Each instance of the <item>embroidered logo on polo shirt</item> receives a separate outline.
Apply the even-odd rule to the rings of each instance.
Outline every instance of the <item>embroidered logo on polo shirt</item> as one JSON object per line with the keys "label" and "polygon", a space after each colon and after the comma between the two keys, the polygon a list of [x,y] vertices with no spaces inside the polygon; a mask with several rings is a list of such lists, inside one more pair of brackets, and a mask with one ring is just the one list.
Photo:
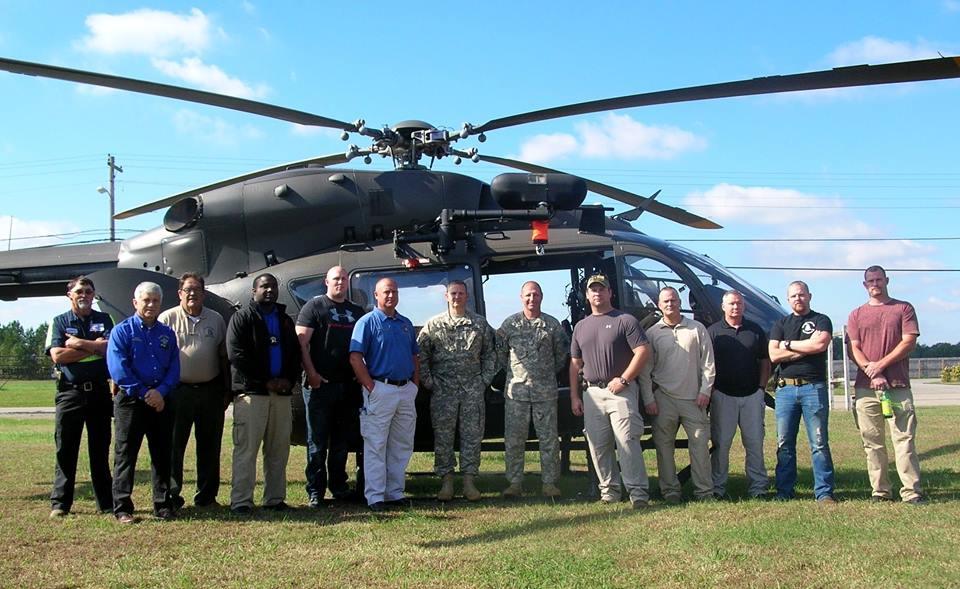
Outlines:
{"label": "embroidered logo on polo shirt", "polygon": [[170,340],[169,336],[163,335],[159,337],[160,348],[163,349],[167,349],[170,345]]}

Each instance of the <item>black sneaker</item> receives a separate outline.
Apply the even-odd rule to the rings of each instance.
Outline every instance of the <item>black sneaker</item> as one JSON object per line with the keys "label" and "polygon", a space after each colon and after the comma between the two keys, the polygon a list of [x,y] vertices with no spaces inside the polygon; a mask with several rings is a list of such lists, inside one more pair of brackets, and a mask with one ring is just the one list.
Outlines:
{"label": "black sneaker", "polygon": [[176,516],[175,511],[171,508],[167,507],[163,507],[155,511],[154,515],[157,519],[165,521],[175,520]]}
{"label": "black sneaker", "polygon": [[315,496],[309,498],[307,505],[311,508],[316,509],[323,508],[324,504],[322,499]]}
{"label": "black sneaker", "polygon": [[909,500],[904,501],[904,503],[912,505],[924,505],[928,504],[928,499],[924,496],[917,496]]}
{"label": "black sneaker", "polygon": [[382,501],[372,503],[368,506],[371,511],[377,513],[386,511],[386,504]]}
{"label": "black sneaker", "polygon": [[635,510],[646,510],[649,506],[649,501],[640,499],[642,500],[636,500],[632,502],[632,508]]}
{"label": "black sneaker", "polygon": [[241,506],[232,507],[231,511],[234,515],[241,516],[247,516],[251,515],[252,511],[252,507],[245,505],[239,505]]}
{"label": "black sneaker", "polygon": [[277,502],[279,503],[268,505],[264,505],[263,509],[280,512],[288,510],[290,506],[283,501]]}

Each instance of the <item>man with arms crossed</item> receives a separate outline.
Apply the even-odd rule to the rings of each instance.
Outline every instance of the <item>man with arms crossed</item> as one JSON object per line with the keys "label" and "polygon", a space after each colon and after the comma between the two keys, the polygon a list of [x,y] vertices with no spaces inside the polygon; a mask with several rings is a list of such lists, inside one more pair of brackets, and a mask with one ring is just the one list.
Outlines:
{"label": "man with arms crossed", "polygon": [[659,291],[658,306],[664,316],[646,331],[653,357],[640,374],[640,388],[647,414],[654,417],[653,436],[656,447],[660,491],[666,501],[673,504],[681,502],[682,492],[676,469],[675,456],[675,442],[678,429],[682,425],[687,435],[694,495],[699,500],[713,500],[713,488],[708,445],[709,421],[705,408],[709,405],[715,374],[712,343],[703,325],[696,321],[682,316],[678,290],[667,286]]}
{"label": "man with arms crossed", "polygon": [[729,454],[738,425],[746,455],[745,470],[749,496],[755,498],[764,497],[769,484],[763,453],[765,398],[765,389],[771,369],[768,353],[768,338],[759,325],[744,318],[745,303],[740,292],[731,289],[722,296],[723,318],[707,329],[713,344],[716,363],[716,374],[710,408],[711,433],[713,448],[711,455],[714,495],[719,498],[725,498],[729,469]]}
{"label": "man with arms crossed", "polygon": [[85,424],[87,431],[87,442],[92,485],[99,511],[106,514],[112,511],[112,481],[109,462],[109,453],[111,436],[112,402],[108,381],[109,375],[105,359],[108,340],[114,322],[109,315],[93,309],[95,290],[93,282],[85,276],[80,276],[67,283],[67,296],[71,304],[71,310],[53,318],[49,325],[45,348],[57,368],[55,424],[56,462],[54,486],[51,495],[51,518],[63,517],[69,513],[73,504],[77,465],[82,433]]}
{"label": "man with arms crossed", "polygon": [[768,347],[771,362],[779,365],[775,406],[778,435],[777,465],[775,481],[778,500],[793,499],[797,476],[796,443],[801,415],[805,424],[812,457],[815,497],[818,502],[830,504],[837,502],[834,496],[834,470],[828,435],[829,409],[829,385],[826,372],[826,352],[832,337],[832,324],[828,316],[810,310],[812,296],[806,283],[794,280],[788,287],[787,299],[792,313],[776,322],[771,330]]}
{"label": "man with arms crossed", "polygon": [[[634,509],[642,509],[648,506],[648,483],[641,442],[643,423],[639,410],[639,395],[636,380],[650,354],[647,340],[637,320],[631,315],[613,308],[611,302],[612,294],[607,276],[594,274],[587,281],[587,297],[592,313],[578,322],[574,330],[570,348],[571,362],[569,370],[572,414],[584,417],[584,430],[598,477],[602,503],[614,503],[620,501],[620,484],[621,474]],[[586,385],[585,393],[581,399],[581,373]]]}
{"label": "man with arms crossed", "polygon": [[420,380],[431,392],[431,417],[434,433],[435,457],[435,472],[443,481],[436,499],[449,502],[454,496],[453,475],[456,465],[454,453],[454,439],[458,422],[460,437],[460,469],[463,476],[463,490],[465,498],[470,501],[480,500],[481,494],[475,485],[475,479],[479,474],[481,447],[485,421],[485,392],[496,373],[496,346],[494,333],[484,318],[467,308],[468,294],[465,282],[453,279],[447,286],[445,296],[448,310],[429,319],[421,330],[417,340],[420,351]]}
{"label": "man with arms crossed", "polygon": [[[349,362],[349,345],[354,326],[364,312],[362,308],[347,299],[349,284],[347,271],[339,265],[329,269],[325,279],[327,292],[308,301],[302,308],[298,316],[296,330],[300,343],[304,373],[303,397],[306,413],[307,439],[306,489],[310,507],[321,507],[328,486],[335,499],[342,500],[350,497],[346,468],[349,446],[360,441],[359,424],[359,409],[362,402],[360,390]],[[358,472],[357,492],[362,494],[362,475]]]}
{"label": "man with arms crossed", "polygon": [[557,405],[557,373],[565,367],[570,343],[558,319],[540,311],[543,297],[540,285],[532,280],[522,284],[520,297],[523,310],[506,318],[497,332],[499,363],[506,371],[504,440],[506,473],[509,485],[503,492],[503,497],[520,497],[523,491],[524,455],[531,416],[539,443],[543,495],[552,498],[560,497],[561,492],[558,486],[560,467]]}
{"label": "man with arms crossed", "polygon": [[397,312],[399,294],[396,282],[390,278],[382,278],[377,282],[374,295],[377,306],[356,323],[350,343],[350,363],[361,386],[364,401],[360,416],[360,427],[364,442],[365,495],[369,508],[376,513],[385,510],[388,505],[399,505],[404,502],[405,471],[413,452],[416,421],[415,401],[419,383],[419,352],[414,328],[411,321]]}
{"label": "man with arms crossed", "polygon": [[178,293],[181,304],[160,314],[158,321],[172,328],[176,334],[180,352],[180,382],[170,397],[173,413],[173,432],[170,491],[174,508],[179,509],[186,502],[182,496],[185,451],[193,428],[196,440],[196,475],[197,489],[193,503],[198,507],[215,506],[220,483],[220,457],[225,408],[231,398],[228,367],[225,348],[226,325],[221,315],[212,309],[204,307],[205,289],[203,277],[195,273],[185,273],[180,277]]}
{"label": "man with arms crossed", "polygon": [[[868,302],[851,312],[847,327],[850,354],[858,366],[856,381],[856,415],[867,459],[867,469],[872,489],[872,501],[892,501],[892,490],[887,473],[888,459],[884,434],[884,421],[888,423],[894,448],[897,469],[902,485],[900,492],[902,501],[913,504],[925,503],[921,488],[919,457],[915,444],[916,419],[909,377],[909,355],[915,347],[920,332],[914,307],[910,303],[894,299],[888,295],[889,279],[881,266],[871,266],[865,271],[863,284],[869,296]],[[883,416],[879,397],[885,390],[893,403],[893,417],[885,420]]]}
{"label": "man with arms crossed", "polygon": [[175,334],[169,327],[157,321],[162,301],[162,290],[158,284],[143,281],[135,289],[133,302],[135,314],[118,324],[110,334],[107,352],[107,361],[111,377],[120,390],[115,399],[115,447],[113,497],[115,518],[122,524],[134,524],[132,494],[138,455],[144,436],[147,440],[152,464],[153,484],[153,512],[158,519],[169,520],[176,517],[169,490],[173,419],[172,410],[165,401],[179,382],[179,351]]}

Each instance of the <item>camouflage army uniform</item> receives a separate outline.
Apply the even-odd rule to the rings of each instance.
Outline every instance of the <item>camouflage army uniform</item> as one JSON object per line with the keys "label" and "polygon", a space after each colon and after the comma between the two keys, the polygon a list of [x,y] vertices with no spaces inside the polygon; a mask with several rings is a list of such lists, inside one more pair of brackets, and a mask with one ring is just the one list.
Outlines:
{"label": "camouflage army uniform", "polygon": [[454,317],[447,311],[428,320],[417,337],[420,350],[420,383],[431,390],[431,416],[434,432],[435,458],[435,472],[440,477],[455,471],[454,443],[455,431],[459,415],[460,437],[460,469],[463,474],[479,474],[480,446],[484,430],[485,412],[484,393],[496,374],[496,355],[495,334],[484,318],[470,311],[461,317]]}
{"label": "camouflage army uniform", "polygon": [[531,413],[539,442],[542,479],[543,484],[556,484],[559,478],[559,447],[557,417],[557,372],[565,368],[570,343],[558,320],[544,312],[537,318],[527,320],[522,312],[506,318],[497,332],[497,340],[499,365],[506,368],[505,430],[505,458],[507,479],[511,484],[522,482],[524,467],[524,454]]}

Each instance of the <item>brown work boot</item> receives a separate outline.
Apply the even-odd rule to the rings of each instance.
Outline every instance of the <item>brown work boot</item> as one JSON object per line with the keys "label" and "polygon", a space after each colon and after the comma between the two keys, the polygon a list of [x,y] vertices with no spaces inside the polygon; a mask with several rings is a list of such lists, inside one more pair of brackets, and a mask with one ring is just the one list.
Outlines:
{"label": "brown work boot", "polygon": [[444,502],[452,500],[454,495],[454,487],[453,474],[449,473],[442,477],[442,485],[436,497],[439,500]]}
{"label": "brown work boot", "polygon": [[549,483],[544,483],[542,487],[542,493],[544,497],[553,498],[559,498],[561,495],[561,491],[555,484]]}
{"label": "brown work boot", "polygon": [[481,494],[475,485],[475,476],[468,474],[464,475],[463,486],[464,497],[469,501],[476,501],[481,499]]}
{"label": "brown work boot", "polygon": [[518,482],[511,483],[502,493],[503,498],[518,498],[523,495],[523,491],[522,484]]}

